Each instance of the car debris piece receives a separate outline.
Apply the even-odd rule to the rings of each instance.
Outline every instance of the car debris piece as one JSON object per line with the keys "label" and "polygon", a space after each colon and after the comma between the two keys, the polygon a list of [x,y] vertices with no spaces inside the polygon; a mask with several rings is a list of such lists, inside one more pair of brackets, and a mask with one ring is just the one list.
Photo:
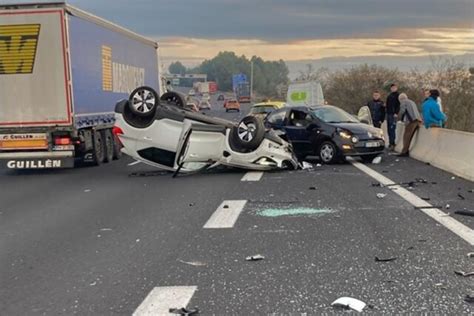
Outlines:
{"label": "car debris piece", "polygon": [[448,209],[450,209],[450,204],[446,204],[445,208]]}
{"label": "car debris piece", "polygon": [[474,189],[470,189],[469,191],[468,189],[468,193],[474,193]]}
{"label": "car debris piece", "polygon": [[230,207],[228,205],[224,205],[223,207],[224,209],[228,209]]}
{"label": "car debris piece", "polygon": [[372,164],[380,164],[382,160],[382,157],[380,156],[375,157],[372,161]]}
{"label": "car debris piece", "polygon": [[474,216],[474,212],[473,210],[469,210],[465,209],[464,210],[456,211],[453,213],[460,215],[470,216]]}
{"label": "car debris piece", "polygon": [[424,183],[425,184],[429,182],[425,179],[421,178],[416,178],[415,181],[419,183]]}
{"label": "car debris piece", "polygon": [[378,262],[388,262],[396,260],[399,257],[381,257],[375,256],[375,261]]}
{"label": "car debris piece", "polygon": [[305,161],[304,160],[301,164],[301,168],[304,170],[308,170],[313,169],[313,165],[312,164]]}
{"label": "car debris piece", "polygon": [[451,177],[451,180],[455,180],[456,179],[453,175],[453,177]]}
{"label": "car debris piece", "polygon": [[316,167],[322,167],[322,164],[318,163],[317,162]]}
{"label": "car debris piece", "polygon": [[421,197],[422,200],[428,201],[431,199],[428,197]]}
{"label": "car debris piece", "polygon": [[194,308],[188,309],[184,307],[182,308],[171,308],[169,309],[169,313],[173,314],[182,315],[197,315],[199,312],[200,311],[196,308]]}
{"label": "car debris piece", "polygon": [[316,187],[312,186],[308,188],[310,189],[308,190],[316,190]]}
{"label": "car debris piece", "polygon": [[206,263],[198,261],[185,261],[178,259],[177,261],[188,265],[195,266],[206,266]]}
{"label": "car debris piece", "polygon": [[342,297],[335,300],[332,304],[331,302],[331,306],[344,307],[342,308],[352,309],[358,312],[362,312],[366,305],[366,303],[357,299],[349,297]]}
{"label": "car debris piece", "polygon": [[474,257],[474,252],[471,252],[467,254],[467,257],[470,258]]}
{"label": "car debris piece", "polygon": [[461,200],[465,200],[465,197],[459,193],[457,195]]}
{"label": "car debris piece", "polygon": [[264,259],[265,257],[259,254],[255,255],[246,257],[246,261],[259,261]]}
{"label": "car debris piece", "polygon": [[84,192],[87,193],[91,192],[91,189],[84,189]]}
{"label": "car debris piece", "polygon": [[474,271],[472,272],[466,272],[459,270],[454,271],[454,273],[456,273],[454,274],[465,277],[474,276]]}
{"label": "car debris piece", "polygon": [[377,182],[373,182],[372,185],[372,187],[383,187],[385,186],[381,183]]}
{"label": "car debris piece", "polygon": [[381,199],[386,198],[384,197],[388,194],[384,193],[378,193],[376,194],[377,198]]}
{"label": "car debris piece", "polygon": [[471,295],[467,294],[464,299],[464,301],[466,301],[468,303],[474,303],[474,295]]}

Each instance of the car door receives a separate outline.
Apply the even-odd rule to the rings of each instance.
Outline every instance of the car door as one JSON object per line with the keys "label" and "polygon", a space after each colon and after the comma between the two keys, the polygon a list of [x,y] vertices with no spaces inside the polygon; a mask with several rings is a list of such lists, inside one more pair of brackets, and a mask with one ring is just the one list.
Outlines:
{"label": "car door", "polygon": [[288,140],[292,143],[295,152],[298,156],[302,156],[310,154],[313,152],[313,148],[311,140],[312,130],[313,132],[313,123],[314,119],[307,109],[298,108],[300,109],[290,109],[285,124],[285,129]]}
{"label": "car door", "polygon": [[357,116],[360,122],[363,123],[374,126],[373,125],[373,122],[369,107],[368,106],[364,106],[359,109],[358,114]]}

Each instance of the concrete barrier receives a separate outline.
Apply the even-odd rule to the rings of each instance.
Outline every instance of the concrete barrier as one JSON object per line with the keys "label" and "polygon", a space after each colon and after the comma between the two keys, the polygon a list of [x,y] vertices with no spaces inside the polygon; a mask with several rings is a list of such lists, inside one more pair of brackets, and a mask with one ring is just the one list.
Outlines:
{"label": "concrete barrier", "polygon": [[[422,125],[415,134],[410,145],[410,157],[425,162],[429,163],[434,166],[474,182],[474,133],[465,132],[440,128],[434,128],[426,129]],[[402,150],[403,142],[404,124],[399,122],[397,126],[397,145],[395,149],[398,153]]]}

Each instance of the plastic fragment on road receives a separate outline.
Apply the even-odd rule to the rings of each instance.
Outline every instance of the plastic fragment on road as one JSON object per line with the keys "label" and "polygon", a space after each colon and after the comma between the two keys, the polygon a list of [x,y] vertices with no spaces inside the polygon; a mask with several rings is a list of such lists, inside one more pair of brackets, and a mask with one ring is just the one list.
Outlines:
{"label": "plastic fragment on road", "polygon": [[425,179],[421,178],[416,178],[415,181],[419,183],[423,183],[426,184],[429,182]]}
{"label": "plastic fragment on road", "polygon": [[265,259],[265,257],[259,254],[255,255],[246,257],[245,261],[259,261]]}
{"label": "plastic fragment on road", "polygon": [[305,161],[304,160],[301,164],[301,168],[304,170],[309,170],[314,168],[312,164]]}
{"label": "plastic fragment on road", "polygon": [[386,198],[384,197],[388,194],[384,193],[378,193],[376,194],[377,198],[381,199]]}
{"label": "plastic fragment on road", "polygon": [[318,163],[317,162],[316,167],[322,167],[322,164]]}
{"label": "plastic fragment on road", "polygon": [[474,303],[474,295],[471,295],[467,294],[464,299],[465,302],[470,303]]}
{"label": "plastic fragment on road", "polygon": [[91,189],[84,189],[84,193],[88,193],[91,192]]}
{"label": "plastic fragment on road", "polygon": [[459,215],[470,216],[474,216],[474,212],[473,210],[469,210],[465,209],[463,210],[455,211],[454,213]]}
{"label": "plastic fragment on road", "polygon": [[334,211],[327,209],[305,208],[290,208],[286,209],[268,208],[270,209],[265,209],[257,211],[257,215],[265,217],[274,217],[287,216],[310,215],[321,215],[331,213]]}
{"label": "plastic fragment on road", "polygon": [[375,256],[375,261],[378,262],[388,262],[393,261],[397,259],[397,257],[381,257]]}
{"label": "plastic fragment on road", "polygon": [[178,259],[177,261],[188,265],[195,266],[206,266],[207,264],[203,262],[197,261],[185,261]]}
{"label": "plastic fragment on road", "polygon": [[197,315],[199,312],[200,311],[196,308],[194,308],[188,309],[184,307],[182,308],[171,308],[169,309],[169,313],[173,314],[182,315]]}
{"label": "plastic fragment on road", "polygon": [[316,190],[316,187],[312,186],[308,188],[310,189],[308,190]]}
{"label": "plastic fragment on road", "polygon": [[474,257],[474,252],[471,252],[467,254],[467,257],[470,258]]}
{"label": "plastic fragment on road", "polygon": [[472,272],[466,272],[459,270],[454,271],[455,274],[460,276],[467,277],[474,276],[474,271]]}
{"label": "plastic fragment on road", "polygon": [[455,180],[456,179],[453,175],[453,177],[451,177],[451,180]]}
{"label": "plastic fragment on road", "polygon": [[366,303],[363,302],[357,299],[349,297],[342,297],[335,300],[332,304],[331,302],[331,306],[334,306],[346,308],[354,310],[361,313],[366,306]]}
{"label": "plastic fragment on road", "polygon": [[448,209],[450,209],[450,204],[446,204],[445,208]]}
{"label": "plastic fragment on road", "polygon": [[428,201],[431,199],[428,197],[421,197],[422,200]]}
{"label": "plastic fragment on road", "polygon": [[465,197],[459,193],[457,195],[461,200],[465,200]]}
{"label": "plastic fragment on road", "polygon": [[474,193],[474,189],[470,189],[469,191],[468,189],[468,193]]}
{"label": "plastic fragment on road", "polygon": [[372,161],[372,164],[380,164],[382,160],[382,157],[380,156],[375,157]]}

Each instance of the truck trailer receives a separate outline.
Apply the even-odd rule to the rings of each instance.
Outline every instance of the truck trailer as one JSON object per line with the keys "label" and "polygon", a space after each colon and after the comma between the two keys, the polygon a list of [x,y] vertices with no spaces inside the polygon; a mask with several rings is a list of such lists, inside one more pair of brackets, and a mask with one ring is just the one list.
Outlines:
{"label": "truck trailer", "polygon": [[78,163],[97,165],[120,157],[120,145],[113,133],[114,117],[114,107],[117,101],[126,98],[135,87],[146,85],[159,91],[160,83],[158,67],[158,43],[98,17],[62,2],[44,4],[22,4],[0,5],[0,167],[11,169],[73,168]]}

